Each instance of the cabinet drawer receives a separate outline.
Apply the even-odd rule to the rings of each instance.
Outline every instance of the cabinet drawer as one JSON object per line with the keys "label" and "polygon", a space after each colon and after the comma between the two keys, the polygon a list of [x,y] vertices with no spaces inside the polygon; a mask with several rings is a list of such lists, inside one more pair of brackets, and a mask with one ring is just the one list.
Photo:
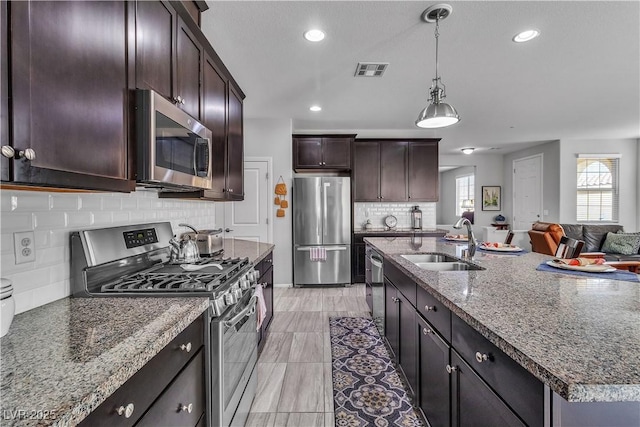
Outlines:
{"label": "cabinet drawer", "polygon": [[396,267],[385,259],[384,261],[383,268],[384,275],[407,299],[415,308],[416,302],[416,287],[418,286]]}
{"label": "cabinet drawer", "polygon": [[204,378],[204,351],[200,350],[194,358],[162,394],[140,421],[137,426],[159,426],[163,425],[176,427],[183,426],[193,427],[197,425],[205,409]]}
{"label": "cabinet drawer", "polygon": [[416,307],[421,315],[430,322],[439,334],[449,343],[451,340],[451,313],[449,309],[444,306],[441,302],[437,300],[430,294],[419,286],[417,286],[417,303]]}
{"label": "cabinet drawer", "polygon": [[270,252],[264,259],[257,264],[256,264],[254,268],[259,271],[259,276],[262,277],[271,267],[273,263],[273,252]]}
{"label": "cabinet drawer", "polygon": [[[134,424],[173,379],[182,369],[203,344],[204,324],[203,315],[190,325],[126,382],[110,396],[80,424],[84,426],[130,426]],[[118,408],[126,408],[128,404],[133,404],[133,414],[128,418],[117,413]],[[180,348],[181,344],[187,345],[191,342],[191,348],[189,352]]]}
{"label": "cabinet drawer", "polygon": [[452,315],[452,345],[461,356],[504,401],[530,426],[542,426],[544,410],[544,388],[542,383],[508,356],[457,316]]}

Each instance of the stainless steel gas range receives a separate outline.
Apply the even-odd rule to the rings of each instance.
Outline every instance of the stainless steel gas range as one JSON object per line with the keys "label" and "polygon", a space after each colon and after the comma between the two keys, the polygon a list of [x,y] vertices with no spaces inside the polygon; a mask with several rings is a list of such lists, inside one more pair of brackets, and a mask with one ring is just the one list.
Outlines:
{"label": "stainless steel gas range", "polygon": [[169,241],[173,235],[170,222],[163,222],[78,231],[71,234],[71,289],[73,297],[149,297],[204,296],[209,298],[210,306],[207,315],[209,319],[206,372],[208,425],[212,427],[238,425],[244,425],[255,393],[257,382],[256,366],[258,341],[255,286],[259,275],[247,258],[203,258],[196,263],[185,265],[171,264]]}

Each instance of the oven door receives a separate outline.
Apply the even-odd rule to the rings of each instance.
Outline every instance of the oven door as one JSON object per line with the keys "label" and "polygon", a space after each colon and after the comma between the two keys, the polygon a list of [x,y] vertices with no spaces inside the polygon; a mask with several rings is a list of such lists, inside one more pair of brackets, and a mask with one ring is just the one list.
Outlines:
{"label": "oven door", "polygon": [[258,340],[256,302],[257,298],[252,291],[245,293],[240,301],[221,316],[212,320],[212,372],[213,376],[212,387],[212,426],[244,425],[254,396],[257,382],[254,368],[257,361],[257,344]]}

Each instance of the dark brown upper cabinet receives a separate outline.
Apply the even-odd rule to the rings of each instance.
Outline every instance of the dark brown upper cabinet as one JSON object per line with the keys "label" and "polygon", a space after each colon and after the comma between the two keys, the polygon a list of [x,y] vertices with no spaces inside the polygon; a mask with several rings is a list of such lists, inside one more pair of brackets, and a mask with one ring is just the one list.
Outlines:
{"label": "dark brown upper cabinet", "polygon": [[243,173],[243,104],[241,94],[230,84],[228,92],[228,125],[227,148],[227,181],[226,198],[230,200],[244,200]]}
{"label": "dark brown upper cabinet", "polygon": [[212,169],[213,187],[209,192],[211,197],[218,198],[224,198],[225,192],[227,185],[226,179],[227,173],[227,98],[227,86],[228,88],[227,80],[209,55],[205,55],[204,61],[203,78],[203,124],[212,131],[212,152],[216,154],[211,158],[212,164]]}
{"label": "dark brown upper cabinet", "polygon": [[349,171],[351,168],[351,148],[355,135],[293,135],[293,169],[297,171],[313,170]]}
{"label": "dark brown upper cabinet", "polygon": [[[11,129],[12,139],[6,138],[3,130],[3,156],[11,159],[2,161],[2,180],[21,185],[129,192],[135,188],[135,182],[129,179],[128,153],[129,127],[128,111],[129,93],[133,82],[129,75],[130,66],[128,53],[132,50],[128,36],[133,20],[132,8],[126,2],[11,2],[10,15],[7,15],[7,2],[2,2],[3,45],[6,33],[11,35],[5,49],[10,48],[10,69],[6,64],[5,51],[3,55],[2,88],[11,87],[11,116],[6,116]],[[11,32],[5,31],[10,21]]]}
{"label": "dark brown upper cabinet", "polygon": [[200,86],[203,60],[203,47],[185,20],[180,17],[175,8],[167,1],[137,1],[136,6],[136,84],[137,88],[154,90],[173,102],[193,117],[200,119],[202,107]]}
{"label": "dark brown upper cabinet", "polygon": [[438,140],[420,142],[416,141],[409,142],[408,151],[408,201],[425,202],[439,201]]}
{"label": "dark brown upper cabinet", "polygon": [[357,139],[354,144],[353,178],[354,202],[421,202],[438,200],[438,140],[415,139],[409,140],[385,139]]}

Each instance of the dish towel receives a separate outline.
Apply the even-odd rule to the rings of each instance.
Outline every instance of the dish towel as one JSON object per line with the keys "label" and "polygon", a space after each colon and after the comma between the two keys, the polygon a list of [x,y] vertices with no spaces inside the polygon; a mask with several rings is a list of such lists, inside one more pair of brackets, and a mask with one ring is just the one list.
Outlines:
{"label": "dish towel", "polygon": [[550,266],[545,263],[541,263],[535,270],[563,274],[588,277],[590,278],[605,279],[634,282],[640,282],[638,274],[622,270],[614,272],[594,273],[596,272],[587,272],[568,270],[563,270]]}
{"label": "dish towel", "polygon": [[326,261],[327,257],[327,253],[326,248],[322,247],[313,247],[311,248],[310,249],[310,261],[315,262]]}
{"label": "dish towel", "polygon": [[263,285],[258,284],[255,289],[255,295],[258,299],[257,304],[257,330],[259,331],[263,322],[266,317],[267,312],[267,308],[263,292]]}

